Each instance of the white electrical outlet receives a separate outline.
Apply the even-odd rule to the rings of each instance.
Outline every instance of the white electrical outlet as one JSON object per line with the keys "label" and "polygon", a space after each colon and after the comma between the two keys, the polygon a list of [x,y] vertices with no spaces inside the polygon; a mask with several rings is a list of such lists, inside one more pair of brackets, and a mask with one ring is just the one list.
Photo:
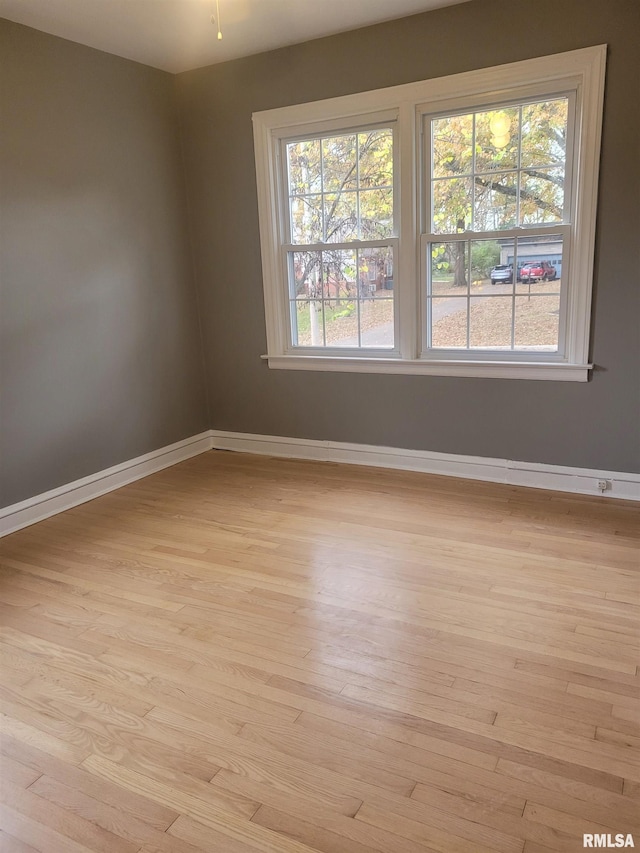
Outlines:
{"label": "white electrical outlet", "polygon": [[597,481],[597,488],[602,492],[609,490],[611,490],[612,486],[612,481],[610,480],[602,479]]}

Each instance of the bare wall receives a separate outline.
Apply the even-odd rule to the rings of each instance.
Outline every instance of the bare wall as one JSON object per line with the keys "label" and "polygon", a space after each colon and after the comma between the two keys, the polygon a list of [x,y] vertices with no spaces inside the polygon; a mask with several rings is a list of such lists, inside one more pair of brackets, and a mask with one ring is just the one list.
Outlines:
{"label": "bare wall", "polygon": [[175,79],[171,75],[5,21],[0,21],[1,223],[1,387],[0,506],[11,504],[207,429],[201,350],[187,226],[184,181],[175,104]]}
{"label": "bare wall", "polygon": [[[522,0],[476,0],[470,3],[178,75],[181,118],[206,363],[212,428],[353,442],[626,471],[640,471],[638,421],[640,220],[639,61],[640,4],[633,0]],[[470,70],[602,43],[609,45],[596,259],[592,356],[598,367],[589,383],[576,383],[302,372],[270,370],[259,357],[266,351],[251,114],[256,111]]]}

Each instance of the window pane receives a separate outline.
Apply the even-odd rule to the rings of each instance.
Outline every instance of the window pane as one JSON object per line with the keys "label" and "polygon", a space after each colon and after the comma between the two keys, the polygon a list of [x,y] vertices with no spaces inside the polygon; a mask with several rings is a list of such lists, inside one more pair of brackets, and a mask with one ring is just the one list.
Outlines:
{"label": "window pane", "polygon": [[529,296],[516,296],[515,301],[515,348],[519,350],[531,350],[556,351],[558,347],[559,315],[560,301],[559,295],[542,296],[533,295]]}
{"label": "window pane", "polygon": [[357,183],[356,148],[356,134],[351,134],[326,138],[322,140],[322,164],[323,186],[324,192],[340,192],[344,190],[356,189]]}
{"label": "window pane", "polygon": [[475,249],[476,258],[472,249],[472,267],[481,271],[488,270],[488,276],[491,286],[491,290],[497,293],[512,293],[515,281],[514,270],[516,266],[515,250],[517,241],[511,238],[492,241],[475,241],[473,245],[479,247]]}
{"label": "window pane", "polygon": [[[494,240],[479,240],[471,242],[470,260],[471,264],[471,279],[474,289],[482,288],[488,295],[495,295],[505,291],[511,292],[513,279],[512,269],[505,265],[504,272],[496,269],[504,252],[500,244]],[[495,285],[501,285],[503,289],[496,289]],[[513,245],[513,240],[509,240],[509,244]]]}
{"label": "window pane", "polygon": [[513,306],[513,299],[509,296],[485,297],[471,297],[470,318],[470,331],[469,342],[470,348],[511,348]]}
{"label": "window pane", "polygon": [[300,196],[291,198],[290,202],[291,222],[291,239],[293,243],[302,244],[317,243],[322,241],[322,195],[313,195],[311,196]]}
{"label": "window pane", "polygon": [[291,299],[306,297],[321,297],[321,252],[294,252],[289,254],[288,260],[289,264],[289,295]]}
{"label": "window pane", "polygon": [[300,195],[317,193],[321,191],[321,173],[320,140],[306,140],[295,143],[287,144],[287,155],[289,170],[289,195]]}
{"label": "window pane", "polygon": [[521,173],[520,184],[520,223],[524,225],[551,222],[561,222],[564,217],[563,207],[564,203],[564,170],[559,168],[537,170],[527,169]]}
{"label": "window pane", "polygon": [[542,237],[520,238],[518,242],[518,283],[516,289],[517,293],[560,293],[563,259],[563,248],[562,237],[557,235],[546,235]]}
{"label": "window pane", "polygon": [[463,174],[468,174],[472,171],[473,137],[473,114],[468,114],[432,120],[433,158],[433,177],[446,177]]}
{"label": "window pane", "polygon": [[322,301],[299,298],[290,302],[292,328],[292,342],[294,346],[323,346],[323,330]]}
{"label": "window pane", "polygon": [[476,154],[475,173],[496,170],[514,169],[518,167],[519,132],[519,107],[510,107],[501,109],[482,112],[476,114],[476,129],[475,148]]}
{"label": "window pane", "polygon": [[360,298],[393,298],[393,250],[387,246],[378,248],[360,249],[358,253],[358,288]]}
{"label": "window pane", "polygon": [[394,347],[394,308],[393,297],[375,298],[360,299],[359,309],[360,313],[361,347]]}
{"label": "window pane", "polygon": [[517,172],[477,175],[475,181],[474,218],[473,227],[474,231],[489,231],[506,229],[515,227],[517,216]]}
{"label": "window pane", "polygon": [[465,240],[435,244],[431,244],[430,257],[430,293],[435,296],[447,294],[454,295],[466,294],[469,286],[468,251],[468,244]]}
{"label": "window pane", "polygon": [[383,239],[393,236],[393,198],[392,189],[374,189],[360,192],[360,240],[370,240]]}
{"label": "window pane", "polygon": [[346,242],[357,238],[357,194],[353,192],[346,192],[341,194],[329,194],[324,197],[325,223],[325,230],[324,241],[329,242]]}
{"label": "window pane", "polygon": [[434,298],[430,300],[431,310],[431,348],[467,348],[467,321],[468,299],[455,297],[457,298]]}
{"label": "window pane", "polygon": [[563,98],[524,105],[522,109],[522,141],[521,164],[522,168],[557,165],[564,167],[566,155],[566,146],[568,111],[568,100]]}
{"label": "window pane", "polygon": [[358,308],[357,301],[341,299],[325,302],[325,323],[326,345],[334,347],[359,347],[358,322]]}
{"label": "window pane", "polygon": [[454,233],[465,230],[471,225],[472,195],[472,178],[453,178],[433,181],[433,233]]}
{"label": "window pane", "polygon": [[361,343],[362,347],[394,347],[393,269],[393,253],[390,247],[371,248],[358,251],[358,286],[360,301],[359,307],[360,313]]}
{"label": "window pane", "polygon": [[359,164],[359,185],[360,189],[380,187],[391,187],[393,183],[393,134],[391,129],[379,129],[358,134]]}
{"label": "window pane", "polygon": [[326,299],[335,300],[338,306],[343,298],[357,298],[357,268],[356,251],[350,250],[322,251],[323,292]]}

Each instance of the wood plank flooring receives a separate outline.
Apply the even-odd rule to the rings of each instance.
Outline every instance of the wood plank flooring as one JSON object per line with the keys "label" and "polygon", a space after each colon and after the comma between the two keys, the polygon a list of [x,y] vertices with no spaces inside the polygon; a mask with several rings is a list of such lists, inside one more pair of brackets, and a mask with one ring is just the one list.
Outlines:
{"label": "wood plank flooring", "polygon": [[640,706],[638,702],[639,509],[638,505],[393,471],[274,459],[212,451],[7,537],[0,544],[2,702],[0,848],[7,853],[433,853],[542,853],[583,850],[583,833],[633,833],[640,847]]}

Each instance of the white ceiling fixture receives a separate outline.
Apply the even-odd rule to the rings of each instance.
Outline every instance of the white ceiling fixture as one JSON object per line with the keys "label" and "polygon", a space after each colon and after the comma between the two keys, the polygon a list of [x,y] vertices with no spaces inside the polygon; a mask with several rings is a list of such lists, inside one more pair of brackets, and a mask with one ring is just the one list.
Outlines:
{"label": "white ceiling fixture", "polygon": [[217,31],[217,39],[222,40],[221,24],[220,19],[219,4],[219,0],[215,0],[216,4],[216,15],[211,15],[211,21],[215,24]]}
{"label": "white ceiling fixture", "polygon": [[[218,0],[219,12],[213,0],[0,0],[0,16],[36,29],[174,73],[192,69],[402,17],[469,0]],[[224,24],[224,39],[220,38],[220,14]]]}

